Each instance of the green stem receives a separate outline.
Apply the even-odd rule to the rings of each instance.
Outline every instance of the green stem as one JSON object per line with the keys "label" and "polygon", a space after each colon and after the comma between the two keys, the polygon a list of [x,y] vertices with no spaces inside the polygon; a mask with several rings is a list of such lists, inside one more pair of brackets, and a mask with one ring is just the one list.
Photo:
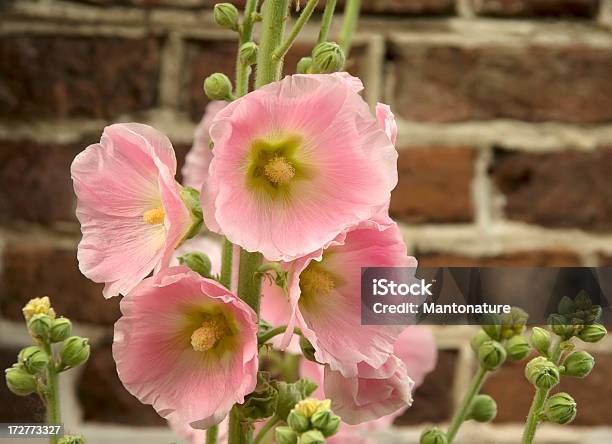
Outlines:
{"label": "green stem", "polygon": [[206,432],[206,444],[215,444],[217,443],[218,429],[218,425],[217,425],[210,427]]}
{"label": "green stem", "polygon": [[338,42],[344,51],[346,57],[348,58],[351,46],[351,42],[353,34],[356,28],[361,6],[361,0],[347,0],[344,13],[342,26],[338,40]]}
{"label": "green stem", "polygon": [[328,0],[326,4],[321,22],[321,26],[317,41],[317,45],[318,44],[325,42],[327,38],[333,17],[336,5],[336,0]]}
{"label": "green stem", "polygon": [[240,265],[237,291],[237,295],[242,299],[259,315],[260,301],[261,293],[262,275],[258,271],[264,257],[259,253],[250,253],[242,249],[240,251]]}
{"label": "green stem", "polygon": [[251,444],[252,440],[252,431],[250,428],[247,430],[243,430],[243,425],[240,419],[240,414],[237,407],[235,405],[230,412],[229,418],[228,433],[228,444]]}
{"label": "green stem", "polygon": [[[59,373],[56,367],[51,347],[48,343],[44,347],[49,359],[49,363],[47,367],[46,380],[46,390],[45,394],[47,413],[47,420],[49,425],[61,425],[60,399],[59,394]],[[59,438],[56,436],[50,436],[49,440],[51,444],[57,444]]]}
{"label": "green stem", "polygon": [[458,411],[455,413],[447,432],[447,438],[448,444],[451,444],[460,427],[467,417],[474,397],[478,394],[486,378],[488,371],[481,366],[472,380],[465,396]]}
{"label": "green stem", "polygon": [[280,420],[281,419],[276,416],[271,417],[266,423],[260,430],[255,437],[253,444],[259,444],[266,435]]}
{"label": "green stem", "polygon": [[228,289],[230,289],[231,283],[232,259],[232,243],[225,239],[223,243],[222,252],[222,262],[220,279],[220,283]]}
{"label": "green stem", "polygon": [[251,72],[251,66],[241,63],[240,56],[240,49],[244,43],[252,41],[253,21],[253,17],[257,8],[258,0],[247,0],[245,6],[243,21],[241,29],[236,62],[236,74],[235,97],[241,97],[248,93],[249,85],[249,80]]}
{"label": "green stem", "polygon": [[277,81],[280,77],[282,69],[283,59],[274,58],[274,52],[280,47],[284,33],[286,19],[289,4],[288,0],[265,0],[262,9],[262,33],[258,53],[257,66],[256,87],[258,88],[272,82]]}
{"label": "green stem", "polygon": [[[271,339],[283,333],[287,330],[287,325],[276,327],[259,336],[258,341],[261,346]],[[302,334],[300,328],[294,328],[294,334],[298,335]]]}
{"label": "green stem", "polygon": [[276,49],[273,55],[273,59],[282,60],[291,47],[294,42],[302,29],[310,18],[315,8],[318,3],[318,0],[309,0],[298,19],[291,30],[289,36],[278,49]]}
{"label": "green stem", "polygon": [[522,444],[532,444],[533,442],[539,421],[540,414],[548,395],[549,391],[548,389],[537,388],[527,419],[522,439]]}

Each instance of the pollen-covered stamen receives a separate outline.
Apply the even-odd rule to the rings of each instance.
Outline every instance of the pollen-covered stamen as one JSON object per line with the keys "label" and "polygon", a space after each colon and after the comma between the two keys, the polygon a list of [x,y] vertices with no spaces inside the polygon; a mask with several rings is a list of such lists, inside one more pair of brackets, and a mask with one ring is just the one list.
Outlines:
{"label": "pollen-covered stamen", "polygon": [[194,350],[200,352],[208,351],[214,347],[220,339],[221,339],[227,334],[228,328],[227,321],[223,315],[215,315],[213,316],[209,316],[204,319],[202,326],[194,331],[191,336],[191,344]]}
{"label": "pollen-covered stamen", "polygon": [[277,156],[269,160],[264,169],[264,174],[269,181],[275,184],[283,184],[289,182],[295,175],[295,168],[285,157]]}
{"label": "pollen-covered stamen", "polygon": [[146,211],[143,215],[143,219],[146,223],[151,225],[160,224],[164,222],[165,214],[163,207],[159,207],[151,210]]}
{"label": "pollen-covered stamen", "polygon": [[302,291],[310,295],[314,294],[321,295],[326,295],[335,289],[335,283],[331,274],[322,269],[313,267],[307,267],[300,275],[300,286]]}

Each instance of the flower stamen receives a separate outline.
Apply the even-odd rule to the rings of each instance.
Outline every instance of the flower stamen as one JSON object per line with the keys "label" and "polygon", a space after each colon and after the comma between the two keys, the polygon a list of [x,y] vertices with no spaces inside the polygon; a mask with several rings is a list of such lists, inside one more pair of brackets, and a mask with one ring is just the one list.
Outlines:
{"label": "flower stamen", "polygon": [[218,342],[221,339],[225,336],[228,330],[227,321],[223,315],[215,315],[207,317],[203,320],[202,326],[194,331],[191,336],[191,345],[195,351],[202,352],[212,349]]}
{"label": "flower stamen", "polygon": [[300,286],[302,291],[310,295],[326,295],[335,289],[335,283],[333,277],[326,271],[319,268],[311,267],[307,267],[300,275]]}
{"label": "flower stamen", "polygon": [[290,181],[295,175],[295,167],[284,157],[280,156],[276,156],[268,161],[264,168],[264,174],[269,181],[275,184],[284,184]]}
{"label": "flower stamen", "polygon": [[163,207],[159,207],[151,210],[146,211],[143,215],[143,220],[148,224],[154,225],[164,223],[165,213]]}

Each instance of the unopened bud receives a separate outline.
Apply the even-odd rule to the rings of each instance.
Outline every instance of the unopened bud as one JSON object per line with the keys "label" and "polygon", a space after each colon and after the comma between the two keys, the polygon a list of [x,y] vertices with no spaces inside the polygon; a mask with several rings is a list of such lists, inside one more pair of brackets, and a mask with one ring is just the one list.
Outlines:
{"label": "unopened bud", "polygon": [[581,340],[585,342],[594,343],[599,341],[606,336],[607,332],[606,328],[602,325],[598,324],[592,324],[590,325],[586,325],[580,332],[578,336]]}
{"label": "unopened bud", "polygon": [[550,397],[546,402],[544,408],[544,414],[549,421],[559,424],[566,424],[570,422],[575,418],[577,411],[577,405],[573,398],[568,393],[561,392]]}
{"label": "unopened bud", "polygon": [[549,331],[545,329],[538,327],[533,327],[531,335],[531,342],[533,347],[541,354],[545,356],[548,355],[551,343],[551,336]]}
{"label": "unopened bud", "polygon": [[582,378],[590,374],[595,364],[594,358],[588,353],[584,351],[577,351],[569,354],[564,361],[561,369],[563,374],[569,376]]}
{"label": "unopened bud", "polygon": [[189,212],[191,220],[191,224],[186,234],[183,236],[182,241],[192,238],[200,233],[203,222],[203,215],[202,211],[199,191],[191,187],[183,187],[180,192],[180,195],[182,200]]}
{"label": "unopened bud", "polygon": [[211,278],[211,262],[207,255],[203,253],[199,252],[191,252],[178,257],[178,260],[180,264],[188,267],[202,276],[206,278]]}
{"label": "unopened bud", "polygon": [[294,408],[304,414],[307,418],[311,418],[315,412],[325,410],[331,410],[331,402],[329,399],[321,400],[312,398],[308,398],[298,402]]}
{"label": "unopened bud", "polygon": [[552,331],[557,335],[564,339],[568,339],[572,337],[575,332],[574,327],[568,319],[564,316],[556,314],[549,315],[548,322]]}
{"label": "unopened bud", "polygon": [[29,322],[32,317],[37,314],[43,314],[47,315],[52,318],[55,318],[55,313],[51,305],[49,297],[45,296],[44,297],[31,299],[24,307],[22,311],[27,322]]}
{"label": "unopened bud", "polygon": [[490,340],[489,336],[484,330],[480,329],[479,330],[472,338],[470,342],[470,344],[472,348],[475,352],[478,352],[478,350],[483,343]]}
{"label": "unopened bud", "polygon": [[298,440],[298,444],[325,444],[325,438],[322,433],[318,430],[310,430],[300,435]]}
{"label": "unopened bud", "polygon": [[215,100],[232,100],[232,85],[230,80],[225,74],[219,73],[214,73],[206,78],[204,82],[204,90],[206,94],[210,99]]}
{"label": "unopened bud", "polygon": [[302,57],[298,62],[296,69],[297,74],[305,74],[309,72],[310,67],[312,64],[312,58],[310,57]]}
{"label": "unopened bud", "polygon": [[280,426],[275,429],[275,435],[277,444],[297,444],[298,438],[298,433],[291,428],[286,426]]}
{"label": "unopened bud", "polygon": [[35,377],[23,369],[18,367],[12,367],[5,370],[6,384],[10,391],[19,396],[26,396],[37,391],[37,382]]}
{"label": "unopened bud", "polygon": [[215,22],[220,26],[224,28],[229,29],[236,31],[239,29],[239,13],[236,7],[229,3],[220,3],[215,5],[213,13]]}
{"label": "unopened bud", "polygon": [[88,339],[76,336],[72,336],[64,341],[62,347],[60,356],[62,365],[67,368],[72,368],[84,363],[89,358],[90,352],[90,346],[88,342]]}
{"label": "unopened bud", "polygon": [[509,339],[517,335],[522,334],[525,329],[526,324],[528,319],[528,314],[522,309],[518,307],[511,307],[510,313],[504,314],[501,318],[501,327],[502,325],[501,335],[502,339]]}
{"label": "unopened bud", "polygon": [[47,367],[49,360],[47,355],[40,347],[36,346],[30,346],[21,350],[18,357],[19,361],[23,364],[24,368],[31,374],[35,375],[44,371]]}
{"label": "unopened bud", "polygon": [[525,369],[525,375],[528,381],[538,388],[545,389],[549,389],[558,384],[560,377],[559,371],[556,365],[545,357],[540,356],[531,360],[527,365]]}
{"label": "unopened bud", "polygon": [[45,314],[35,314],[28,323],[28,329],[33,338],[37,339],[41,341],[46,341],[49,337],[49,335],[52,324],[53,321],[51,317]]}
{"label": "unopened bud", "polygon": [[568,315],[574,312],[574,301],[570,298],[566,296],[564,296],[560,301],[558,305],[558,312],[563,315]]}
{"label": "unopened bud", "polygon": [[490,340],[485,342],[479,347],[478,354],[479,362],[483,368],[490,371],[498,368],[505,362],[507,354],[503,346],[499,342]]}
{"label": "unopened bud", "polygon": [[287,419],[287,423],[291,428],[297,432],[304,432],[310,429],[310,422],[308,417],[301,412],[295,409],[293,409],[289,414]]}
{"label": "unopened bud", "polygon": [[251,65],[255,63],[257,58],[258,48],[257,44],[253,42],[247,42],[240,46],[239,54],[241,63],[245,65]]}
{"label": "unopened bud", "polygon": [[524,336],[520,335],[516,335],[509,339],[506,345],[506,350],[510,359],[515,360],[520,360],[525,358],[529,355],[531,351],[531,347],[528,340]]}
{"label": "unopened bud", "polygon": [[337,433],[340,425],[340,417],[334,414],[329,410],[323,410],[321,411],[315,412],[311,418],[311,424],[317,429],[322,432],[325,437],[329,437]]}
{"label": "unopened bud", "polygon": [[478,422],[490,422],[496,417],[497,413],[497,405],[495,401],[491,396],[483,394],[478,394],[474,399],[471,405],[469,414],[469,418],[474,420]]}
{"label": "unopened bud", "polygon": [[303,354],[306,359],[313,362],[317,362],[315,356],[315,351],[314,347],[304,336],[300,336],[300,347]]}
{"label": "unopened bud", "polygon": [[488,314],[490,315],[483,316],[482,323],[483,323],[482,328],[492,340],[500,340],[502,335],[502,331],[501,320],[499,316],[492,314]]}
{"label": "unopened bud", "polygon": [[309,70],[310,73],[331,73],[339,71],[343,68],[345,61],[345,56],[341,47],[337,44],[333,42],[323,42],[315,46],[312,53],[312,63]]}
{"label": "unopened bud", "polygon": [[61,342],[69,337],[71,333],[71,328],[72,328],[70,320],[63,317],[61,317],[54,320],[51,327],[50,334],[50,340],[54,343]]}
{"label": "unopened bud", "polygon": [[61,438],[58,442],[58,444],[85,444],[85,440],[82,436],[78,435],[68,435]]}
{"label": "unopened bud", "polygon": [[448,442],[446,435],[443,431],[438,428],[434,427],[435,428],[429,428],[422,432],[419,443],[422,444],[447,444]]}

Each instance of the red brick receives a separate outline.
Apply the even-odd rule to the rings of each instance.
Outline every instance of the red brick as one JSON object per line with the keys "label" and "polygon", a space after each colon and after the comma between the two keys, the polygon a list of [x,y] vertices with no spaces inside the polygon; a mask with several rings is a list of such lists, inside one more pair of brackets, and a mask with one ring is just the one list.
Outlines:
{"label": "red brick", "polygon": [[97,324],[112,324],[119,318],[119,297],[105,300],[102,294],[102,285],[91,282],[81,274],[78,268],[75,250],[47,243],[32,241],[25,238],[17,240],[8,240],[0,261],[2,268],[0,278],[0,311],[6,317],[17,320],[23,320],[21,309],[29,299],[45,295],[50,297],[57,313],[76,321]]}
{"label": "red brick", "polygon": [[[481,46],[465,46],[454,44],[450,37],[447,43],[419,43],[402,45],[399,41],[392,45],[391,52],[395,62],[395,76],[394,102],[398,113],[404,118],[417,121],[444,122],[506,118],[537,122],[551,120],[575,123],[603,123],[612,121],[612,84],[609,80],[612,69],[612,49],[603,47],[591,47],[579,44],[564,46],[545,46],[531,45],[523,47],[499,46],[492,43]],[[575,85],[578,80],[581,87],[572,88],[567,85]]]}
{"label": "red brick", "polygon": [[502,151],[497,152],[491,174],[493,179],[506,198],[505,211],[508,218],[551,227],[570,228],[575,227],[591,230],[612,230],[612,177],[610,173],[612,166],[612,148],[591,153],[573,152],[569,151],[544,154],[513,153]]}
{"label": "red brick", "polygon": [[465,222],[473,219],[473,205],[471,195],[471,186],[474,169],[473,164],[474,152],[471,148],[458,147],[454,148],[436,147],[421,148],[420,147],[399,150],[398,169],[399,179],[398,184],[392,195],[390,210],[392,216],[401,220],[412,223],[435,222]]}
{"label": "red brick", "polygon": [[444,253],[436,253],[432,252],[424,253],[418,253],[415,255],[419,262],[419,266],[426,267],[471,267],[482,266],[505,267],[565,267],[580,266],[581,262],[576,253],[565,250],[537,250],[531,251],[514,252],[494,256],[470,257]]}
{"label": "red brick", "polygon": [[507,17],[548,16],[559,17],[569,17],[590,18],[596,15],[599,8],[600,0],[473,0],[475,7],[477,13],[483,15]]}
{"label": "red brick", "polygon": [[135,39],[41,36],[11,36],[0,38],[0,115],[15,117],[35,118],[41,116],[57,118],[67,116],[109,118],[125,112],[139,111],[155,106],[157,99],[157,88],[159,69],[159,42],[153,38]]}

